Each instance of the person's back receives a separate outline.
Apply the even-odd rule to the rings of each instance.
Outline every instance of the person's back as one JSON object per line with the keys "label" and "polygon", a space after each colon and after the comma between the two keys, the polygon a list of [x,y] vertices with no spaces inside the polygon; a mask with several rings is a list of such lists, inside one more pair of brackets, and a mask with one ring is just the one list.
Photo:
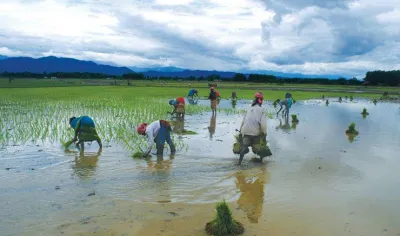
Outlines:
{"label": "person's back", "polygon": [[160,122],[161,121],[157,120],[153,122],[146,127],[146,134],[151,137],[153,137],[157,136],[158,132],[160,128]]}
{"label": "person's back", "polygon": [[195,90],[194,88],[190,90],[188,96],[194,96],[195,92],[196,94],[196,88]]}
{"label": "person's back", "polygon": [[261,135],[261,134],[263,130],[265,135],[266,133],[266,112],[264,108],[258,105],[254,105],[248,109],[242,123],[241,133],[244,135],[256,136]]}
{"label": "person's back", "polygon": [[183,97],[180,97],[175,100],[177,101],[181,104],[185,105],[185,101]]}
{"label": "person's back", "polygon": [[88,116],[82,116],[80,119],[81,125],[85,125],[91,127],[95,127],[95,125],[93,119],[92,119]]}
{"label": "person's back", "polygon": [[76,127],[78,123],[79,121],[80,123],[80,125],[83,126],[95,127],[94,121],[88,116],[81,116],[76,118],[71,121],[71,127],[75,129],[78,127]]}
{"label": "person's back", "polygon": [[293,103],[293,99],[291,97],[287,99],[288,103],[288,108],[292,108],[291,107]]}

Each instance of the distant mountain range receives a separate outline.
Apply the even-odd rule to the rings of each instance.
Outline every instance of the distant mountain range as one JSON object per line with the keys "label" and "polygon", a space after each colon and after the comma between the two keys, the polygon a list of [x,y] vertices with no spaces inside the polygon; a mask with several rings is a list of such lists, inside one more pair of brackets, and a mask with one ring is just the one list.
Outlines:
{"label": "distant mountain range", "polygon": [[142,73],[147,76],[165,76],[182,77],[186,77],[193,76],[198,77],[202,76],[205,77],[209,75],[216,74],[224,78],[231,78],[236,73],[242,73],[247,75],[250,74],[264,74],[273,75],[279,78],[320,78],[337,79],[343,76],[326,74],[324,75],[318,75],[295,73],[290,73],[280,72],[265,70],[242,70],[231,72],[218,71],[196,70],[191,70],[175,67],[161,67],[145,68],[131,67],[129,68],[138,73]]}
{"label": "distant mountain range", "polygon": [[39,58],[36,59],[28,57],[9,57],[0,55],[0,73],[6,72],[13,72],[50,73],[59,72],[102,73],[102,74],[118,76],[132,72],[143,73],[145,76],[158,77],[162,76],[167,77],[177,77],[184,78],[192,76],[197,77],[206,77],[210,75],[218,75],[222,78],[232,78],[236,73],[251,74],[266,74],[284,78],[323,78],[336,79],[342,76],[337,75],[309,75],[297,73],[288,73],[263,70],[242,70],[233,72],[198,70],[190,70],[171,66],[167,67],[155,67],[149,68],[129,67],[131,68],[99,64],[91,61],[86,61],[69,58],[61,58],[52,56]]}
{"label": "distant mountain range", "polygon": [[126,73],[132,73],[132,70],[126,67],[118,67],[106,65],[100,65],[90,61],[84,61],[75,59],[67,58],[60,58],[51,56],[49,57],[44,57],[36,59],[28,57],[16,57],[6,58],[0,61],[0,73],[6,72],[25,72],[38,73],[71,72],[77,72],[100,73],[108,75],[122,75]]}

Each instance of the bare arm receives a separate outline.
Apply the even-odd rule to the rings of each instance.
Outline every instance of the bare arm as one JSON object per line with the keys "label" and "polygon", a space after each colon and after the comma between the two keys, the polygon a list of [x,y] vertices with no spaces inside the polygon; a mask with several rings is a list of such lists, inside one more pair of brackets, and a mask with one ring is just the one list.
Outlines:
{"label": "bare arm", "polygon": [[81,122],[80,119],[77,123],[76,128],[75,126],[75,130],[74,139],[72,140],[77,141],[77,139],[80,129]]}
{"label": "bare arm", "polygon": [[150,153],[154,142],[153,139],[153,132],[152,130],[148,130],[150,131],[146,132],[147,136],[147,139],[148,147],[145,154],[146,156]]}
{"label": "bare arm", "polygon": [[240,127],[240,131],[241,131],[244,124],[244,121],[247,115],[247,111],[242,120],[242,122]]}
{"label": "bare arm", "polygon": [[266,115],[265,109],[263,113],[262,111],[262,114],[260,124],[261,128],[261,132],[263,135],[267,135],[267,123],[266,119],[267,113]]}

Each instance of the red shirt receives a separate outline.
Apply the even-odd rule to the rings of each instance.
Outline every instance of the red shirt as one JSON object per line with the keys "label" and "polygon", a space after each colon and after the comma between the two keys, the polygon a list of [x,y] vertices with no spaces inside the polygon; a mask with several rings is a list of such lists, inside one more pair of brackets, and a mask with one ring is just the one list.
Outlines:
{"label": "red shirt", "polygon": [[180,97],[175,100],[182,104],[185,105],[185,99],[182,97]]}

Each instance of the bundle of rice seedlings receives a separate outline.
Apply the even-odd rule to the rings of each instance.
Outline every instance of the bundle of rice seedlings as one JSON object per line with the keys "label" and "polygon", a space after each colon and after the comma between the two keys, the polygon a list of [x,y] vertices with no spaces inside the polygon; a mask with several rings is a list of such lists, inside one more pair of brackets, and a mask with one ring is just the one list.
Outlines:
{"label": "bundle of rice seedlings", "polygon": [[244,229],[243,225],[239,222],[233,219],[231,211],[224,199],[222,202],[217,203],[217,204],[216,208],[217,212],[215,219],[212,221],[207,223],[205,228],[206,232],[210,235],[222,236],[233,235],[238,235],[243,234],[244,230]]}
{"label": "bundle of rice seedlings", "polygon": [[276,108],[277,105],[279,101],[279,98],[277,101],[276,99],[273,103],[274,108]]}
{"label": "bundle of rice seedlings", "polygon": [[[241,148],[241,147],[240,143],[236,142],[235,142],[233,146],[233,153],[236,154],[240,154]],[[245,153],[243,154],[247,154],[249,152],[249,148],[247,147],[246,146]]]}
{"label": "bundle of rice seedlings", "polygon": [[64,143],[63,144],[64,148],[66,148],[67,149],[70,145],[74,143],[74,142],[75,141],[71,140],[69,141],[68,141]]}
{"label": "bundle of rice seedlings", "polygon": [[[135,152],[132,156],[132,158],[142,158],[143,154],[142,152],[139,151]],[[151,157],[151,156],[149,153],[146,157],[147,159],[147,157]]]}
{"label": "bundle of rice seedlings", "polygon": [[262,158],[273,155],[270,149],[267,145],[267,142],[266,142],[262,140],[261,139],[260,143],[253,145],[252,148],[253,153],[260,156]]}
{"label": "bundle of rice seedlings", "polygon": [[358,135],[359,133],[355,128],[355,123],[353,123],[355,122],[351,123],[346,131],[346,134],[353,135]]}
{"label": "bundle of rice seedlings", "polygon": [[361,114],[364,115],[369,115],[369,113],[368,113],[366,108],[364,108]]}
{"label": "bundle of rice seedlings", "polygon": [[[236,154],[240,154],[241,148],[242,137],[239,134],[234,136],[236,141],[233,146],[233,153]],[[249,148],[247,147],[245,151],[245,155],[246,154],[249,152]]]}
{"label": "bundle of rice seedlings", "polygon": [[292,122],[296,123],[300,122],[299,121],[297,117],[297,115],[293,114],[291,115],[292,119]]}

